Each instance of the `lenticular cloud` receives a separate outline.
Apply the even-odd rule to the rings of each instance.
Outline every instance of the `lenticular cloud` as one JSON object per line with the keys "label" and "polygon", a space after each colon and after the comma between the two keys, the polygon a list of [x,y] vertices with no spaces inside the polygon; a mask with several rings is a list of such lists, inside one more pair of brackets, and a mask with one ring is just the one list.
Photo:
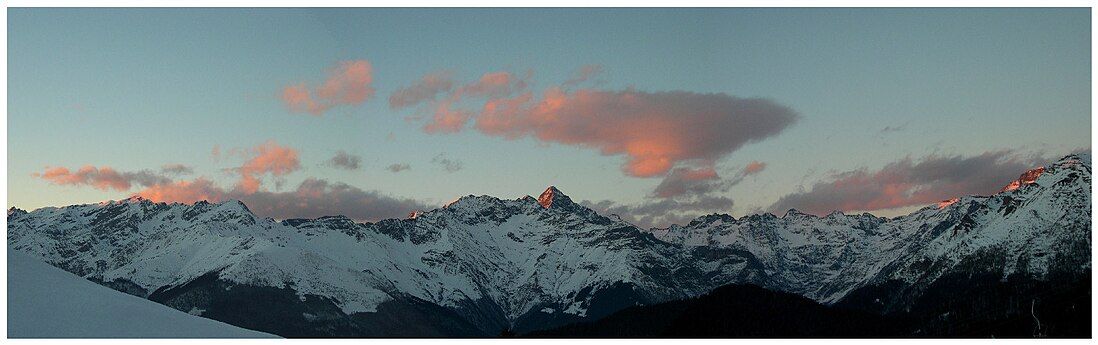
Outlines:
{"label": "lenticular cloud", "polygon": [[792,109],[769,100],[758,98],[739,98],[721,93],[663,92],[580,90],[569,92],[551,88],[541,99],[534,99],[531,93],[487,101],[474,126],[484,134],[512,139],[530,136],[541,141],[593,148],[605,155],[623,155],[628,157],[623,169],[627,175],[639,177],[663,176],[677,164],[701,161],[712,162],[748,144],[777,134],[794,123],[799,117]]}

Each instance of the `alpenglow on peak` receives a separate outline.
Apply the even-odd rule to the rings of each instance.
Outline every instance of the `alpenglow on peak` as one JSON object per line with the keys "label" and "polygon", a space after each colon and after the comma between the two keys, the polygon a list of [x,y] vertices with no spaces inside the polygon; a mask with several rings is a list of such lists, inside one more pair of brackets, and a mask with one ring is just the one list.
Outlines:
{"label": "alpenglow on peak", "polygon": [[544,208],[549,208],[555,204],[559,206],[573,204],[572,200],[566,195],[554,186],[549,186],[538,198],[538,203]]}

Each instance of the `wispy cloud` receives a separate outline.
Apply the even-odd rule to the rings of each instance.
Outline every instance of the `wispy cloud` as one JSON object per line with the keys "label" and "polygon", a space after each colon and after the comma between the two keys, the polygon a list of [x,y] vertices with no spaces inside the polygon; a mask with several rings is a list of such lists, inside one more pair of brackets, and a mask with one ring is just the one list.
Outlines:
{"label": "wispy cloud", "polygon": [[460,87],[455,93],[453,97],[457,99],[469,97],[486,97],[491,98],[508,96],[526,89],[528,85],[527,81],[531,76],[533,72],[528,72],[525,76],[520,77],[511,72],[505,71],[485,73],[476,81]]}
{"label": "wispy cloud", "polygon": [[375,90],[371,85],[373,77],[372,65],[366,60],[342,61],[329,71],[327,79],[317,87],[311,88],[304,83],[284,87],[281,96],[282,100],[292,112],[304,112],[319,116],[333,107],[343,105],[356,105],[361,104],[374,95]]}
{"label": "wispy cloud", "polygon": [[284,219],[289,218],[314,218],[324,216],[342,215],[357,220],[375,220],[405,216],[411,211],[429,209],[430,206],[415,200],[395,197],[376,191],[368,191],[346,184],[308,177],[294,191],[280,192],[260,191],[256,193],[229,197],[241,200],[255,213]]}
{"label": "wispy cloud", "polygon": [[390,165],[385,169],[391,172],[396,173],[410,169],[410,165],[407,163],[395,163]]}
{"label": "wispy cloud", "polygon": [[448,157],[444,154],[437,154],[430,162],[441,166],[446,172],[450,173],[457,172],[463,168],[463,164],[460,160],[452,159]]}
{"label": "wispy cloud", "polygon": [[390,108],[397,109],[416,105],[426,101],[434,100],[439,95],[451,91],[453,88],[454,83],[450,72],[434,72],[423,77],[411,85],[397,90],[392,93],[389,98]]}
{"label": "wispy cloud", "polygon": [[716,212],[728,212],[734,205],[733,200],[727,197],[712,196],[686,201],[681,201],[673,199],[658,199],[650,200],[637,204],[623,204],[608,200],[604,200],[596,202],[583,201],[579,203],[604,215],[615,214],[629,222],[642,228],[666,227],[672,224],[683,224],[701,214]]}
{"label": "wispy cloud", "polygon": [[714,167],[710,166],[701,168],[676,168],[669,173],[653,191],[652,197],[661,198],[706,197],[713,193],[724,192],[743,181],[745,177],[757,174],[764,170],[766,166],[764,162],[752,161],[738,171],[730,178],[723,178],[718,175]]}
{"label": "wispy cloud", "polygon": [[340,150],[331,158],[326,162],[330,166],[338,169],[349,170],[355,170],[360,169],[361,157]]}
{"label": "wispy cloud", "polygon": [[[472,100],[482,100],[508,96],[526,89],[528,85],[527,81],[532,75],[532,71],[521,77],[509,71],[498,71],[484,74],[474,81],[455,88],[449,72],[437,72],[426,75],[408,87],[400,89],[390,95],[390,106],[395,109],[427,103],[430,115],[421,112],[405,117],[411,121],[417,122],[424,118],[429,118],[422,126],[423,131],[430,134],[455,133],[463,130],[470,119],[474,116],[474,112],[462,108],[463,103]],[[439,94],[445,96],[438,99]]]}
{"label": "wispy cloud", "polygon": [[734,205],[734,200],[724,194],[732,187],[740,183],[747,177],[762,172],[766,166],[764,162],[753,161],[738,170],[729,178],[722,178],[713,166],[698,168],[675,168],[668,174],[646,199],[638,203],[626,204],[605,200],[594,202],[584,201],[584,205],[601,212],[618,215],[624,219],[643,228],[660,227],[684,223],[703,214],[716,212],[729,213]]}
{"label": "wispy cloud", "polygon": [[883,127],[879,132],[881,133],[885,133],[898,132],[905,130],[909,124],[909,122],[896,126],[891,126],[891,125]]}
{"label": "wispy cloud", "polygon": [[583,66],[574,73],[569,79],[562,83],[562,87],[569,87],[579,85],[600,74],[603,72],[603,65],[590,64]]}
{"label": "wispy cloud", "polygon": [[161,172],[165,174],[174,175],[188,175],[193,173],[193,168],[189,166],[182,164],[166,164],[161,167]]}
{"label": "wispy cloud", "polygon": [[31,174],[57,185],[87,186],[106,191],[112,189],[119,191],[127,191],[134,185],[149,186],[170,181],[168,177],[146,170],[134,172],[120,172],[113,168],[106,166],[98,167],[86,165],[74,171],[64,167],[47,168],[44,172]]}

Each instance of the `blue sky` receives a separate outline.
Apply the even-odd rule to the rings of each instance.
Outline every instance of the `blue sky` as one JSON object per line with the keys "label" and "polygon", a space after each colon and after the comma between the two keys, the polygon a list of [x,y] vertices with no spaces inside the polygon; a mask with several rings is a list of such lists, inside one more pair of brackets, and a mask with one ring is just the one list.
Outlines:
{"label": "blue sky", "polygon": [[[738,216],[768,208],[783,196],[811,191],[815,184],[834,180],[838,174],[862,169],[871,173],[905,158],[973,157],[1010,149],[998,162],[1036,155],[1052,157],[1090,146],[1090,14],[1088,9],[239,9],[9,9],[8,206],[34,208],[123,198],[140,190],[97,189],[87,185],[57,183],[38,176],[49,167],[109,166],[120,171],[137,171],[177,163],[193,167],[194,173],[229,189],[239,177],[233,170],[249,159],[249,149],[271,140],[298,153],[300,168],[283,175],[264,175],[263,190],[288,192],[310,177],[436,206],[465,194],[486,194],[509,198],[538,193],[552,183],[576,199],[635,206],[653,201],[652,192],[667,176],[634,177],[621,170],[628,156],[530,136],[511,140],[474,130],[475,120],[458,133],[431,134],[421,130],[429,105],[393,110],[386,101],[391,93],[434,71],[449,71],[456,86],[473,82],[486,73],[505,71],[521,76],[532,71],[527,89],[536,98],[586,65],[600,65],[603,72],[578,88],[649,93],[672,91],[765,99],[794,110],[798,119],[779,133],[719,154],[712,167],[724,180],[751,162],[764,162],[766,169],[706,194],[735,201],[720,211]],[[319,116],[291,111],[279,96],[287,85],[319,84],[340,61],[369,61],[375,94],[363,103],[337,106]],[[324,163],[340,150],[362,158],[359,170],[336,169]],[[431,160],[439,156],[461,162],[461,169],[451,173]],[[462,100],[462,107],[476,114],[484,102]],[[405,162],[411,169],[393,174],[384,167]],[[227,154],[211,156],[215,146]]]}

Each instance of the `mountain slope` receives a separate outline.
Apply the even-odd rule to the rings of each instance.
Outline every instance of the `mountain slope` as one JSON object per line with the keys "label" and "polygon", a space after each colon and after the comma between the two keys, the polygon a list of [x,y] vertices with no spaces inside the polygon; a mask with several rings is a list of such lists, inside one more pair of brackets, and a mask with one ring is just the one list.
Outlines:
{"label": "mountain slope", "polygon": [[8,338],[51,338],[60,337],[99,338],[103,337],[120,338],[173,338],[177,337],[196,338],[266,338],[274,336],[268,334],[236,327],[223,323],[191,315],[145,300],[114,291],[63,271],[25,254],[8,250]]}
{"label": "mountain slope", "polygon": [[768,290],[754,285],[727,285],[698,297],[646,306],[631,307],[594,322],[573,324],[555,329],[530,333],[524,336],[540,337],[620,338],[627,337],[711,338],[820,338],[841,337],[845,338],[894,336],[899,333],[894,322],[878,315],[850,310],[831,308],[801,296]]}
{"label": "mountain slope", "polygon": [[531,332],[523,337],[614,338],[638,337],[647,338],[904,338],[912,337],[1013,338],[1045,337],[1058,338],[1090,338],[1090,280],[1086,279],[1064,285],[1039,281],[978,284],[969,289],[938,290],[958,296],[949,310],[930,313],[899,312],[882,315],[843,307],[827,306],[797,295],[768,290],[752,285],[727,285],[700,297],[627,308],[597,321],[572,324],[553,329]]}

